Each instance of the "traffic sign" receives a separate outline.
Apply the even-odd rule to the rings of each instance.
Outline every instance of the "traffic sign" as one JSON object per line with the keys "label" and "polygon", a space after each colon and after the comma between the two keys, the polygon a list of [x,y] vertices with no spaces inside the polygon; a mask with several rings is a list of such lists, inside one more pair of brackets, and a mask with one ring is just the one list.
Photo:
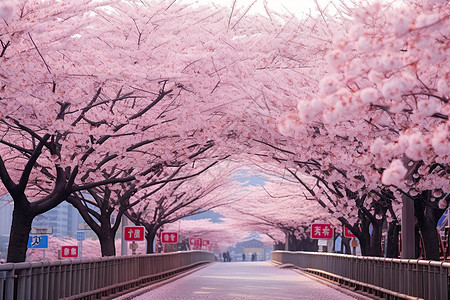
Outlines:
{"label": "traffic sign", "polygon": [[164,243],[166,244],[162,244],[164,245],[164,250],[163,248],[164,253],[168,253],[175,252],[178,250],[177,244],[172,244]]}
{"label": "traffic sign", "polygon": [[48,247],[48,235],[30,235],[28,241],[28,243],[27,248],[32,249],[47,249]]}
{"label": "traffic sign", "polygon": [[85,232],[77,232],[77,239],[78,241],[82,241],[85,240]]}
{"label": "traffic sign", "polygon": [[327,246],[328,241],[325,239],[318,239],[318,246]]}
{"label": "traffic sign", "polygon": [[193,250],[200,250],[202,245],[202,238],[189,238],[190,249]]}
{"label": "traffic sign", "polygon": [[333,229],[331,224],[320,224],[316,223],[311,225],[311,238],[314,239],[332,239],[333,237]]}
{"label": "traffic sign", "polygon": [[48,226],[46,227],[32,227],[30,233],[30,234],[35,235],[52,234],[53,232],[53,228],[52,226]]}
{"label": "traffic sign", "polygon": [[62,246],[61,251],[61,257],[64,258],[77,258],[78,256],[78,246]]}
{"label": "traffic sign", "polygon": [[347,227],[344,227],[344,237],[351,238],[356,237]]}
{"label": "traffic sign", "polygon": [[125,226],[124,229],[124,240],[127,241],[144,241],[145,239],[145,227],[143,226]]}
{"label": "traffic sign", "polygon": [[205,247],[210,245],[210,241],[208,240],[203,240],[203,241],[202,245],[205,246]]}
{"label": "traffic sign", "polygon": [[176,232],[162,232],[161,235],[161,239],[162,243],[172,244],[176,244],[178,241],[178,233]]}
{"label": "traffic sign", "polygon": [[90,226],[86,223],[79,223],[78,226],[78,230],[91,230]]}

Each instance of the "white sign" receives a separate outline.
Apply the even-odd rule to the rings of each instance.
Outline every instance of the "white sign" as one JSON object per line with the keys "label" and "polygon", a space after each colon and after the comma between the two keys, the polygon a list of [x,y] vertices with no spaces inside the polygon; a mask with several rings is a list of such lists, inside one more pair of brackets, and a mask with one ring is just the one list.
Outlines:
{"label": "white sign", "polygon": [[30,233],[30,234],[34,235],[45,234],[52,234],[53,232],[53,227],[49,226],[50,227],[32,227]]}
{"label": "white sign", "polygon": [[79,223],[78,226],[78,230],[91,230],[90,226],[86,223]]}
{"label": "white sign", "polygon": [[319,239],[318,242],[318,246],[327,246],[327,241],[329,240],[323,239]]}

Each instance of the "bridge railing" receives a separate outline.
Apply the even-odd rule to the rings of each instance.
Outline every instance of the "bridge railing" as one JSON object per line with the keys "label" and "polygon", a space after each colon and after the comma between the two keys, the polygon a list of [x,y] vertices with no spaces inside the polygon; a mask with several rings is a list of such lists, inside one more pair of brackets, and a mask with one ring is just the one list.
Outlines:
{"label": "bridge railing", "polygon": [[156,282],[200,264],[215,261],[214,253],[199,251],[186,251],[173,253],[132,256],[110,257],[87,259],[82,259],[17,263],[0,264],[0,299],[10,300],[17,299],[47,300],[64,298],[69,299],[94,299],[112,295],[119,295],[134,288],[144,286],[152,282]]}
{"label": "bridge railing", "polygon": [[[389,295],[395,296],[391,298],[407,298],[417,297],[431,300],[450,299],[449,294],[449,277],[450,263],[446,262],[422,260],[366,257],[339,254],[304,252],[273,251],[272,256],[272,260],[278,263],[285,264],[292,264],[310,272],[318,274],[337,281],[347,281],[350,285],[358,287],[365,286],[378,291],[389,298]],[[318,269],[325,272],[316,272]]]}

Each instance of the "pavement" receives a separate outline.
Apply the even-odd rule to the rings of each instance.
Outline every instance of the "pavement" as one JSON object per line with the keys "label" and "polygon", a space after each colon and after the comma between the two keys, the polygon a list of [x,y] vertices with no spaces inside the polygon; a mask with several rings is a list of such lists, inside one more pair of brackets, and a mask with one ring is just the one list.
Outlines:
{"label": "pavement", "polygon": [[328,284],[323,284],[321,281],[292,269],[279,268],[269,262],[232,262],[226,263],[218,262],[180,276],[173,280],[144,288],[117,299],[152,300],[188,300],[192,299],[199,300],[293,300],[301,299],[312,300],[330,299],[337,300],[362,299],[370,299],[344,289]]}

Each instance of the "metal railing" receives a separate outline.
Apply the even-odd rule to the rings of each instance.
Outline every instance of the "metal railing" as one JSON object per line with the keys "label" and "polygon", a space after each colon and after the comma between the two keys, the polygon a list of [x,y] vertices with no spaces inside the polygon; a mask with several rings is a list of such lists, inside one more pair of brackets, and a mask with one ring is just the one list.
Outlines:
{"label": "metal railing", "polygon": [[66,298],[73,299],[94,299],[115,294],[119,295],[134,288],[144,286],[149,283],[164,279],[168,277],[202,263],[212,262],[216,259],[213,253],[200,251],[187,251],[174,253],[131,256],[113,257],[35,262],[28,263],[10,263],[0,265],[0,299],[11,300],[15,299],[26,300],[30,299],[37,300],[46,300]]}
{"label": "metal railing", "polygon": [[[292,264],[308,271],[327,277],[334,277],[335,281],[350,282],[352,286],[356,287],[361,286],[368,286],[372,289],[377,290],[388,298],[410,298],[415,297],[432,300],[450,299],[449,294],[449,277],[450,263],[437,261],[367,257],[326,253],[275,251],[272,254],[272,260],[278,263],[285,264]],[[320,270],[325,272],[314,272]]]}

